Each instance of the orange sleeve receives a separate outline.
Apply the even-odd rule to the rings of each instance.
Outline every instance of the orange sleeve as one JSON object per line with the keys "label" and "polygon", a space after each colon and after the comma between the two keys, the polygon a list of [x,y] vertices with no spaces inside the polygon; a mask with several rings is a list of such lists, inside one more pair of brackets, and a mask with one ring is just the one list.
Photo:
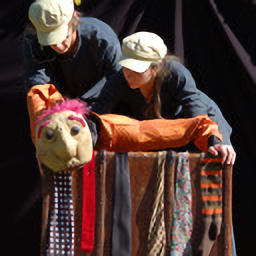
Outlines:
{"label": "orange sleeve", "polygon": [[100,122],[101,126],[100,135],[97,143],[96,144],[95,150],[99,150],[104,149],[110,151],[123,152],[127,152],[131,151],[135,152],[140,151],[161,150],[163,149],[180,147],[185,145],[194,140],[195,145],[204,152],[208,152],[208,139],[212,134],[222,140],[222,135],[219,133],[217,124],[212,121],[207,115],[199,115],[193,118],[170,120],[164,119],[160,119],[141,121],[135,120],[125,116],[109,114],[103,115],[99,115],[92,113]]}
{"label": "orange sleeve", "polygon": [[42,110],[52,105],[52,103],[56,101],[63,100],[63,99],[62,95],[58,92],[54,85],[50,84],[46,84],[42,85],[36,85],[31,88],[27,95],[27,106],[29,114],[30,120],[31,136],[34,143],[35,143],[35,129],[34,124],[37,119],[37,114]]}

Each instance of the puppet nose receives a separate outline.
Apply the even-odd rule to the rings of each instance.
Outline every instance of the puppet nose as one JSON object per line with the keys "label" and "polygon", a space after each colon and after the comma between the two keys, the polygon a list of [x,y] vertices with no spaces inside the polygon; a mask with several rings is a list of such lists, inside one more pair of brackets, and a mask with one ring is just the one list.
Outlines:
{"label": "puppet nose", "polygon": [[60,133],[56,142],[54,150],[56,155],[60,158],[64,160],[70,160],[70,158],[75,157],[77,153],[77,141],[72,138],[69,133],[64,130],[60,128],[60,130],[59,128]]}

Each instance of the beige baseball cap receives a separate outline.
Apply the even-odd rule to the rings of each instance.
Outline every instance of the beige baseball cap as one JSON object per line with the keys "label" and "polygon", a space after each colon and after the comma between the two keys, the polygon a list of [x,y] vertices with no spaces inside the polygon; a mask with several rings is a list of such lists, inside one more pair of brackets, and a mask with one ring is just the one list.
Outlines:
{"label": "beige baseball cap", "polygon": [[74,4],[73,0],[37,0],[30,6],[29,11],[29,18],[35,27],[36,28],[38,40],[41,45],[51,45],[59,43],[63,41],[67,37],[68,31],[68,24],[72,18],[74,11]]}
{"label": "beige baseball cap", "polygon": [[133,34],[123,39],[122,44],[122,54],[121,58],[119,62],[120,65],[127,68],[140,73],[145,72],[149,68],[152,63],[156,63],[160,62],[164,58],[167,53],[167,48],[162,39],[158,35],[154,33],[141,31]]}

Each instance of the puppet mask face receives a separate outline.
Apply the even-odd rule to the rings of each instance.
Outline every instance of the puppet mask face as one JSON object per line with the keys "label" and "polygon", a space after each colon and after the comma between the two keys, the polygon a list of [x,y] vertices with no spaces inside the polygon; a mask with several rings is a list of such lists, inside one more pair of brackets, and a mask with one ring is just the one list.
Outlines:
{"label": "puppet mask face", "polygon": [[44,118],[36,127],[36,154],[39,161],[52,170],[56,172],[73,169],[75,167],[83,165],[89,162],[92,157],[93,147],[91,133],[87,124],[83,116],[80,114],[68,110],[65,111],[54,113]]}

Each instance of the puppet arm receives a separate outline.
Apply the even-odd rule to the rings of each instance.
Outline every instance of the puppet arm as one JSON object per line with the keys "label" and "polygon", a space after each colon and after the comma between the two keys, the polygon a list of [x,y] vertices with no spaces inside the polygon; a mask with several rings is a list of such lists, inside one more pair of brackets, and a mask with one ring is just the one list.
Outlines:
{"label": "puppet arm", "polygon": [[[95,146],[95,150],[105,149],[104,150],[120,152],[127,152],[131,151],[136,152],[141,151],[160,150],[184,146],[191,141],[194,141],[195,145],[204,152],[208,152],[208,140],[213,134],[222,141],[222,135],[219,133],[217,124],[212,121],[207,115],[200,115],[192,118],[171,120],[163,119],[159,119],[143,121],[139,121],[125,116],[111,114],[101,115],[91,112],[91,116],[100,123],[100,136]],[[41,110],[51,106],[55,101],[65,100],[62,96],[52,84],[46,84],[33,86],[28,93],[27,98],[27,102],[30,119],[32,141],[35,142],[35,130],[34,123],[37,119],[37,114],[39,114]]]}
{"label": "puppet arm", "polygon": [[191,118],[171,120],[165,119],[160,119],[140,121],[124,116],[111,114],[101,115],[91,112],[91,116],[95,119],[97,119],[100,124],[100,133],[99,138],[95,146],[95,150],[103,150],[121,152],[127,152],[131,151],[136,152],[140,151],[161,150],[179,147],[186,145],[192,140],[198,148],[204,152],[208,152],[208,139],[213,135],[222,141],[222,135],[219,133],[217,124],[212,121],[207,115],[201,115]]}
{"label": "puppet arm", "polygon": [[41,110],[43,110],[48,107],[53,106],[51,105],[55,103],[53,102],[59,101],[64,99],[60,93],[57,90],[54,85],[50,84],[46,84],[42,85],[36,85],[31,88],[27,95],[27,106],[29,114],[30,121],[31,135],[33,141],[35,144],[35,128],[34,124],[37,119],[37,114],[39,114]]}

